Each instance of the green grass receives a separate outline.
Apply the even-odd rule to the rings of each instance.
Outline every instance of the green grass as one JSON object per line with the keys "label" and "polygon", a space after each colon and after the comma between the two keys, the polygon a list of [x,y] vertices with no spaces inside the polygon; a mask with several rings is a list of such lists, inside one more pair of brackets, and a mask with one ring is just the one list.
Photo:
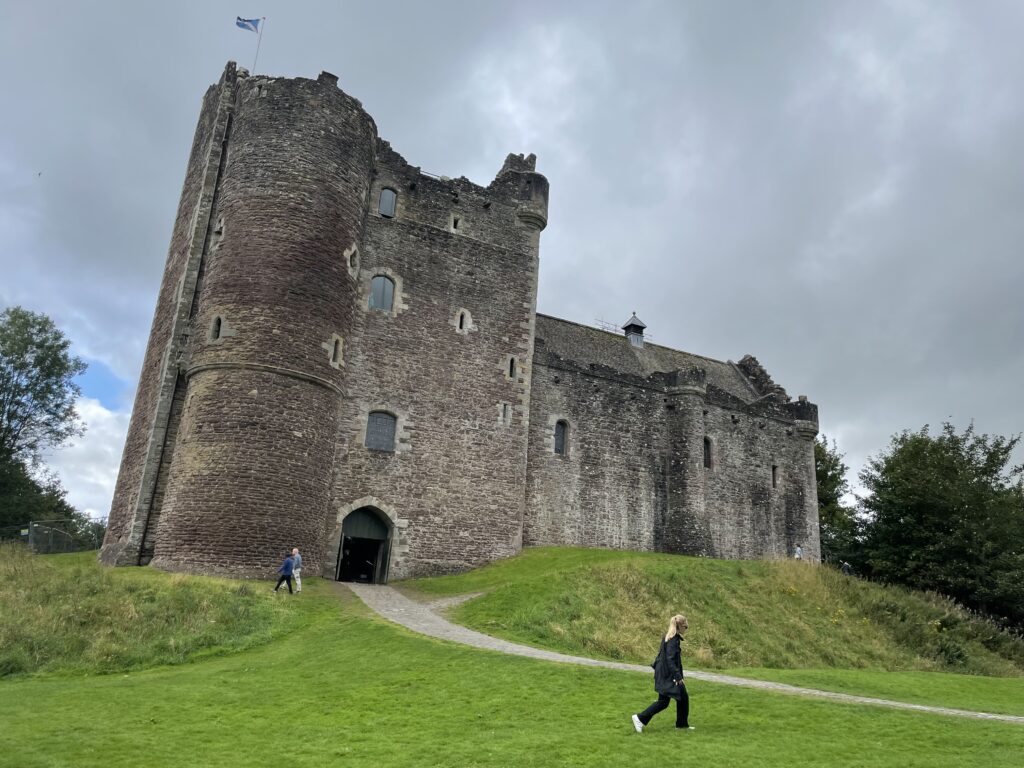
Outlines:
{"label": "green grass", "polygon": [[940,597],[884,587],[841,575],[835,570],[798,562],[729,561],[605,550],[527,549],[522,555],[461,575],[405,582],[401,587],[415,594],[438,596],[483,591],[487,594],[455,608],[452,615],[459,622],[491,634],[534,645],[592,657],[649,663],[670,615],[680,612],[688,615],[687,657],[692,667],[706,669],[767,668],[836,668],[939,671],[987,675],[1016,676],[1024,675],[1024,642],[973,616]]}
{"label": "green grass", "polygon": [[0,545],[0,677],[41,672],[61,672],[71,674],[107,673],[163,664],[179,664],[205,654],[223,653],[262,644],[289,629],[295,613],[294,606],[258,583],[162,574],[147,568],[107,569],[97,566],[95,552],[41,557],[30,554],[20,545]]}
{"label": "green grass", "polygon": [[[677,733],[668,714],[660,715],[641,737],[633,733],[627,716],[654,698],[647,675],[553,664],[466,648],[423,638],[373,617],[351,595],[338,597],[332,584],[310,579],[300,598],[288,602],[296,612],[295,630],[259,647],[172,667],[89,677],[44,674],[0,681],[1,763],[21,768],[209,766],[442,766],[659,766],[679,764],[745,766],[921,767],[948,764],[969,767],[1017,766],[1024,751],[1024,727],[825,702],[691,681],[694,732]],[[145,578],[170,584],[177,578],[153,572]]]}

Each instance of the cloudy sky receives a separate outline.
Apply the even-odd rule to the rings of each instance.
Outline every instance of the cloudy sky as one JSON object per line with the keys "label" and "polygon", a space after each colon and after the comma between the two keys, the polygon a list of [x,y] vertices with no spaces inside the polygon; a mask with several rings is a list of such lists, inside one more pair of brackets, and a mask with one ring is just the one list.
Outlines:
{"label": "cloudy sky", "polygon": [[578,322],[624,321],[635,309],[657,342],[725,360],[753,353],[792,395],[805,394],[820,405],[821,424],[856,470],[896,432],[946,420],[1005,435],[1023,430],[1024,332],[1024,4],[1017,2],[553,2],[264,2],[94,3],[0,0],[0,65],[7,76],[0,132],[0,306],[19,304],[53,316],[91,367],[81,380],[87,435],[51,457],[76,506],[102,515],[107,512],[201,96],[230,58],[251,69],[257,37],[234,26],[234,16],[267,17],[257,72],[294,78],[331,70],[374,117],[381,134],[412,163],[428,171],[488,184],[508,152],[534,152],[551,185],[550,220],[541,245],[540,310]]}

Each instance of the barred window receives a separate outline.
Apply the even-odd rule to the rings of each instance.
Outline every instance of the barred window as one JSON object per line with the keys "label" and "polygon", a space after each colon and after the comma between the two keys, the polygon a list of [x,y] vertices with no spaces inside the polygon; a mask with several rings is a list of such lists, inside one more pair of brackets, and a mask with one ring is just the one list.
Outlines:
{"label": "barred window", "polygon": [[395,284],[391,279],[383,275],[378,275],[372,278],[369,302],[369,308],[390,312],[393,307],[393,303]]}
{"label": "barred window", "polygon": [[567,422],[563,420],[559,420],[555,426],[555,430],[554,453],[564,456],[567,452],[567,446],[568,426]]}
{"label": "barred window", "polygon": [[395,448],[396,416],[380,410],[369,414],[368,418],[365,444],[368,449],[393,452]]}
{"label": "barred window", "polygon": [[380,193],[378,211],[381,216],[390,218],[395,216],[397,196],[395,190],[388,188],[383,188]]}

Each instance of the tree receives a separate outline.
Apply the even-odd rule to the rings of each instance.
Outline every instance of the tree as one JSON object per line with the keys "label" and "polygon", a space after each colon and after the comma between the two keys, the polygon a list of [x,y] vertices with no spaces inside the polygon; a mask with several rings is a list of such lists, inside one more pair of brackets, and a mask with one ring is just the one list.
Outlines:
{"label": "tree", "polygon": [[928,427],[894,436],[887,450],[870,461],[859,477],[870,493],[862,502],[869,515],[862,544],[866,563],[872,577],[918,589],[931,589],[950,596],[969,607],[979,610],[1020,628],[1024,622],[1024,467],[1009,467],[1012,453],[1021,437],[977,435],[972,425],[959,435],[951,424],[945,423],[939,435],[930,435]]}
{"label": "tree", "polygon": [[60,447],[70,438],[85,431],[75,409],[75,402],[81,391],[73,379],[86,370],[86,363],[69,353],[70,343],[49,317],[16,306],[0,312],[0,463],[13,460],[33,464],[38,462],[42,449]]}
{"label": "tree", "polygon": [[21,527],[33,520],[55,520],[59,519],[79,522],[80,515],[66,499],[66,491],[55,477],[49,474],[36,479],[23,462],[15,460],[0,463],[0,528]]}
{"label": "tree", "polygon": [[842,560],[857,560],[857,543],[858,525],[855,509],[844,504],[842,498],[851,492],[847,476],[848,468],[834,440],[830,444],[827,437],[823,435],[815,440],[814,446],[822,559],[829,562],[838,562]]}

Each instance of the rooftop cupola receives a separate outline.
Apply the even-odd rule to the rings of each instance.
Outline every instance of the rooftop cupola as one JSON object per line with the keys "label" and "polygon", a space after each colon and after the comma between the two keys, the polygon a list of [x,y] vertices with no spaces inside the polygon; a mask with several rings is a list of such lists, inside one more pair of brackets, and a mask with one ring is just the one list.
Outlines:
{"label": "rooftop cupola", "polygon": [[642,349],[644,345],[644,330],[647,326],[638,318],[634,312],[630,319],[622,327],[631,345]]}

